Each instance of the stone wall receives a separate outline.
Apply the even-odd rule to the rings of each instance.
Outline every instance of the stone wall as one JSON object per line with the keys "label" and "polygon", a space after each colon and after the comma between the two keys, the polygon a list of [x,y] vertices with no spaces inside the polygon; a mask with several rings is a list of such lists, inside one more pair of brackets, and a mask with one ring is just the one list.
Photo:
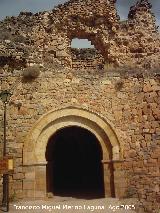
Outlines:
{"label": "stone wall", "polygon": [[72,47],[71,51],[72,61],[72,68],[75,69],[97,69],[102,70],[104,67],[104,59],[102,55],[93,48],[94,49],[73,49]]}
{"label": "stone wall", "polygon": [[[106,63],[111,64],[115,67],[131,66],[132,67],[150,69],[158,69],[160,58],[159,60],[160,39],[155,20],[154,14],[151,11],[151,6],[147,0],[141,0],[136,6],[132,7],[129,13],[128,20],[124,22],[120,21],[115,8],[115,1],[95,0],[80,1],[74,0],[59,6],[51,11],[38,13],[34,15],[29,12],[21,12],[19,16],[17,17],[6,18],[3,22],[0,23],[1,33],[1,45],[0,52],[1,60],[4,59],[2,65],[5,64],[4,58],[11,57],[10,61],[16,60],[16,63],[23,67],[33,63],[34,57],[36,63],[41,62],[48,57],[51,63],[57,61],[65,66],[70,67],[72,66],[71,53],[71,42],[73,38],[83,38],[88,39],[103,56]],[[13,67],[13,63],[10,62]]]}
{"label": "stone wall", "polygon": [[[56,70],[54,67],[46,70],[34,81],[27,83],[21,82],[17,85],[8,108],[8,132],[7,137],[9,154],[15,156],[15,172],[11,179],[11,194],[16,194],[15,196],[19,198],[23,197],[22,184],[22,180],[26,178],[22,168],[23,162],[22,158],[23,142],[26,135],[32,127],[35,122],[44,114],[51,110],[71,106],[75,106],[93,111],[106,117],[110,122],[117,135],[125,162],[121,166],[126,172],[127,176],[128,188],[122,185],[122,192],[123,196],[138,197],[146,209],[154,209],[158,208],[159,194],[159,141],[159,135],[160,131],[159,122],[160,110],[159,105],[160,97],[160,92],[159,79],[151,78],[139,78],[133,77],[125,78],[112,73],[100,72],[96,70],[90,74],[89,70],[74,70],[70,71],[63,69]],[[7,77],[7,84],[9,85],[14,83],[20,72],[15,72]],[[18,102],[22,104],[20,108],[17,107]],[[124,189],[127,191],[123,194]]]}
{"label": "stone wall", "polygon": [[[52,11],[34,14],[22,12],[18,17],[7,18],[0,23],[0,27],[3,31],[0,38],[0,75],[1,81],[0,90],[11,89],[13,93],[8,108],[7,123],[7,141],[8,153],[14,157],[14,173],[10,178],[11,199],[22,198],[26,195],[24,191],[24,180],[32,178],[32,171],[28,177],[23,166],[23,149],[26,136],[38,119],[51,110],[55,110],[67,107],[76,107],[88,110],[102,116],[108,120],[117,137],[120,144],[121,156],[124,161],[123,163],[113,163],[116,170],[115,179],[115,185],[121,186],[118,190],[119,197],[135,197],[139,199],[139,212],[158,212],[160,197],[159,184],[160,172],[159,168],[160,160],[160,127],[159,123],[160,115],[160,95],[159,74],[160,56],[159,52],[160,42],[153,14],[150,9],[150,4],[145,0],[140,1],[136,6],[132,7],[129,13],[129,19],[125,22],[120,22],[114,6],[115,1],[97,0],[93,1],[77,1],[73,0],[56,8]],[[95,55],[95,50],[73,50],[70,46],[73,37],[89,39],[98,51]],[[40,75],[35,79],[25,79],[21,76],[24,70],[35,65],[39,67]],[[0,123],[3,123],[3,107],[0,101]],[[1,124],[0,131],[0,140],[3,140],[3,129]],[[25,189],[33,192],[32,184]],[[125,174],[125,179],[122,179],[122,170]]]}

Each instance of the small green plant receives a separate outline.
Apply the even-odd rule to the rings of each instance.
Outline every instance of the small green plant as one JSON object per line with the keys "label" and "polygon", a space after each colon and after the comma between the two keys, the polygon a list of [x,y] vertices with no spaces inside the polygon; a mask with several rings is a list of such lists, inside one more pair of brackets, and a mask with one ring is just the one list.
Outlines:
{"label": "small green plant", "polygon": [[111,71],[115,70],[115,67],[113,63],[106,63],[104,66],[104,70],[108,72],[113,72]]}
{"label": "small green plant", "polygon": [[11,38],[11,33],[9,31],[5,30],[1,31],[3,30],[0,30],[0,40],[10,40]]}
{"label": "small green plant", "polygon": [[37,78],[40,74],[40,67],[35,65],[35,66],[25,68],[23,71],[23,78],[26,80],[31,80]]}
{"label": "small green plant", "polygon": [[10,195],[9,200],[11,202],[17,201],[17,196],[15,191],[14,190],[13,194]]}
{"label": "small green plant", "polygon": [[123,87],[124,84],[122,80],[120,80],[116,82],[115,87],[116,91],[120,91]]}
{"label": "small green plant", "polygon": [[124,198],[131,198],[135,197],[136,193],[137,195],[137,190],[135,188],[131,187],[130,187],[126,190]]}

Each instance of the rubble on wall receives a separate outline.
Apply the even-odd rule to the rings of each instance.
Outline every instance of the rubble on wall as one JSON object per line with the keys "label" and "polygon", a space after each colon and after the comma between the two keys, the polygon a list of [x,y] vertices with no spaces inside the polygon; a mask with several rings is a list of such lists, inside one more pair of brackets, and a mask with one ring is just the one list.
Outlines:
{"label": "rubble on wall", "polygon": [[104,69],[104,59],[102,55],[97,51],[93,47],[93,49],[86,48],[80,49],[73,48],[71,49],[72,63],[72,69],[96,69],[100,70]]}
{"label": "rubble on wall", "polygon": [[[70,1],[53,9],[52,11],[33,14],[29,12],[21,12],[18,17],[7,18],[0,23],[1,31],[3,31],[0,38],[3,51],[6,55],[19,54],[19,57],[31,57],[36,60],[43,61],[43,56],[50,53],[54,60],[55,57],[60,57],[60,62],[62,58],[66,61],[65,66],[71,67],[71,40],[76,37],[79,38],[86,38],[91,41],[97,50],[100,51],[104,58],[106,63],[112,64],[116,67],[123,66],[131,64],[138,68],[153,69],[160,66],[160,58],[159,54],[160,46],[160,37],[155,24],[155,18],[152,12],[150,3],[146,0],[142,0],[131,8],[126,22],[122,22],[120,21],[115,8],[114,1],[92,0],[82,1],[74,1]],[[51,49],[55,53],[51,54]]]}

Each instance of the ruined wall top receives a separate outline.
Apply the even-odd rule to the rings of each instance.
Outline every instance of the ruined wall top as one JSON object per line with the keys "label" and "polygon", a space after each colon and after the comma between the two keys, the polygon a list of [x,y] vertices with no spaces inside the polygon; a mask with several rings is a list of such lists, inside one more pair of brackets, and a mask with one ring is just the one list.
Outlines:
{"label": "ruined wall top", "polygon": [[160,38],[158,29],[155,23],[155,17],[151,10],[151,4],[146,0],[140,0],[129,10],[128,20],[121,22],[115,7],[116,0],[70,0],[64,4],[56,7],[51,11],[47,11],[34,14],[30,12],[21,12],[18,17],[7,17],[4,21],[0,22],[0,66],[7,64],[12,67],[16,66],[21,67],[29,66],[35,63],[42,63],[55,62],[63,65],[69,68],[72,68],[72,63],[73,51],[71,51],[71,42],[73,38],[84,38],[90,40],[95,47],[104,59],[104,63],[117,67],[129,66],[147,69],[157,69],[160,65]]}
{"label": "ruined wall top", "polygon": [[142,27],[145,31],[145,27],[147,31],[149,31],[154,32],[156,29],[156,32],[158,28],[155,23],[156,21],[155,17],[151,10],[152,6],[150,2],[147,0],[140,0],[142,1],[138,1],[137,4],[131,7],[128,15],[128,19],[131,24],[131,22],[134,23],[137,27],[141,28]]}

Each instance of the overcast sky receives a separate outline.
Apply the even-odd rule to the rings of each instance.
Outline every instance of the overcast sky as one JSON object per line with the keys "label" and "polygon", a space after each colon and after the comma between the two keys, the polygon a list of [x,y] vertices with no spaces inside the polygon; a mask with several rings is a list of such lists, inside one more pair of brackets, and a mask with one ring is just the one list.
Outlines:
{"label": "overcast sky", "polygon": [[[52,9],[59,4],[63,4],[63,3],[68,1],[66,0],[0,0],[0,20],[2,20],[7,16],[17,16],[20,12],[21,11],[30,11],[34,13],[38,12],[39,11],[49,10]],[[127,17],[130,6],[134,5],[137,0],[117,0],[117,6],[118,14],[120,15],[121,19],[126,19]],[[153,9],[152,9],[156,16],[157,24],[158,25],[160,26],[160,0],[150,0],[153,6]]]}

